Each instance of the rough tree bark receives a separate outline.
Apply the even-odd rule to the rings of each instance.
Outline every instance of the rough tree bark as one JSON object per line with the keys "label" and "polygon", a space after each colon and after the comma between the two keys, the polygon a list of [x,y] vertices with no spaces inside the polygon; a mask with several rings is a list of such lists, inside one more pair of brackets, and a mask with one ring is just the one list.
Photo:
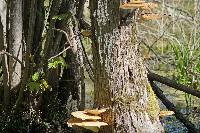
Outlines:
{"label": "rough tree bark", "polygon": [[119,9],[120,1],[112,0],[91,0],[90,3],[91,14],[92,30],[92,43],[94,70],[94,76],[95,100],[94,98],[95,107],[108,107],[113,110],[104,115],[104,121],[110,122],[111,127],[102,129],[102,132],[109,133],[107,132],[124,133],[132,133],[136,132],[141,133],[141,132],[148,133],[156,133],[163,132],[163,129],[159,120],[159,106],[152,89],[148,81],[147,76],[147,72],[145,68],[142,60],[138,51],[138,45],[135,40],[135,33],[134,29],[135,24],[131,25],[123,26],[120,25],[120,11]]}

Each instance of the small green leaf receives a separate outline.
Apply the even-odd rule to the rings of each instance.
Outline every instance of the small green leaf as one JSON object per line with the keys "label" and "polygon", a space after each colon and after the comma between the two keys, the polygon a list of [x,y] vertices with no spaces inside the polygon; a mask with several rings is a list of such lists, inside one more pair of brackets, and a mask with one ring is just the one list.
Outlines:
{"label": "small green leaf", "polygon": [[57,20],[55,19],[60,20],[67,19],[69,15],[66,13],[64,14],[56,15],[51,18],[53,19]]}
{"label": "small green leaf", "polygon": [[32,80],[35,81],[39,80],[39,76],[40,76],[39,72],[36,72],[36,74],[35,72],[33,76],[32,74]]}
{"label": "small green leaf", "polygon": [[67,65],[63,57],[59,56],[61,57],[58,57],[54,59],[51,60],[48,64],[48,68],[51,69],[56,69],[54,68],[58,67],[58,65],[61,65],[63,67],[67,66]]}
{"label": "small green leaf", "polygon": [[42,79],[41,81],[40,88],[44,91],[48,88],[48,84],[46,80]]}

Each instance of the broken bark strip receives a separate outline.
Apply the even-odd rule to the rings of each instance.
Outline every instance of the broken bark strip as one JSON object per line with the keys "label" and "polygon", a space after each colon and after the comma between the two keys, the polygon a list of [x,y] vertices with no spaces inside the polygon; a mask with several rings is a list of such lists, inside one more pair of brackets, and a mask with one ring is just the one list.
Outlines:
{"label": "broken bark strip", "polygon": [[150,81],[151,86],[154,91],[156,95],[162,102],[167,108],[167,109],[175,112],[175,117],[181,122],[185,125],[189,132],[194,133],[198,133],[198,129],[196,129],[194,124],[192,123],[185,117],[184,116],[181,112],[177,110],[174,104],[170,102],[162,92],[162,90],[152,81]]}
{"label": "broken bark strip", "polygon": [[156,81],[157,81],[168,86],[184,92],[190,94],[199,98],[200,98],[200,91],[196,90],[193,89],[193,88],[180,84],[175,81],[159,75],[151,72],[148,72],[148,76],[149,80]]}

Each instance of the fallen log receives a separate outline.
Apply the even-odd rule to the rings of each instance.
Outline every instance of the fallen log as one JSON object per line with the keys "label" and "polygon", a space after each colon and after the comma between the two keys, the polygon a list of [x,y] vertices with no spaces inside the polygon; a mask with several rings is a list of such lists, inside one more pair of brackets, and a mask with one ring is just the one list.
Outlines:
{"label": "fallen log", "polygon": [[199,98],[200,98],[200,91],[196,90],[195,90],[192,88],[185,85],[180,84],[178,83],[174,80],[172,80],[163,76],[150,72],[148,72],[148,79],[152,81],[157,81],[168,86],[184,92],[190,94]]}
{"label": "fallen log", "polygon": [[162,102],[166,107],[169,110],[174,112],[176,114],[174,114],[177,119],[185,125],[189,132],[194,133],[200,133],[197,131],[199,131],[192,122],[190,122],[188,118],[187,118],[179,111],[178,111],[173,103],[169,101],[163,93],[161,89],[152,81],[150,81],[151,86],[156,95]]}

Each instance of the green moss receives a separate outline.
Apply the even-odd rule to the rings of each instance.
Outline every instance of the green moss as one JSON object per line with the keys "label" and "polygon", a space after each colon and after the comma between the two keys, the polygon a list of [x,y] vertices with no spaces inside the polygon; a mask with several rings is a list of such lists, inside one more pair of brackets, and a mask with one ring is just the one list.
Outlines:
{"label": "green moss", "polygon": [[160,111],[159,107],[158,102],[154,93],[149,83],[147,85],[147,91],[148,99],[147,112],[151,120],[153,121],[157,118]]}

